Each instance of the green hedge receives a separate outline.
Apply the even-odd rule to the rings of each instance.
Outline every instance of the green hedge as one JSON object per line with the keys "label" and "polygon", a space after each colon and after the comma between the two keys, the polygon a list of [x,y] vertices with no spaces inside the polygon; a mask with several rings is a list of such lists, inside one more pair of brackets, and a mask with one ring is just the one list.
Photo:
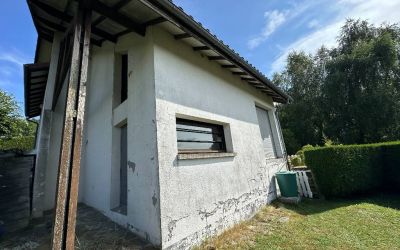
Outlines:
{"label": "green hedge", "polygon": [[392,144],[384,145],[382,146],[383,152],[384,178],[385,176],[383,186],[386,189],[394,191],[399,191],[400,193],[400,143],[396,143],[398,144]]}
{"label": "green hedge", "polygon": [[33,149],[34,149],[35,137],[33,136],[28,136],[24,137],[16,137],[9,139],[0,139],[0,151],[29,151]]}
{"label": "green hedge", "polygon": [[393,189],[400,189],[400,142],[359,145],[333,146],[327,147],[320,147],[304,150],[306,164],[313,172],[321,192],[327,197],[340,197],[369,192],[383,188]]}

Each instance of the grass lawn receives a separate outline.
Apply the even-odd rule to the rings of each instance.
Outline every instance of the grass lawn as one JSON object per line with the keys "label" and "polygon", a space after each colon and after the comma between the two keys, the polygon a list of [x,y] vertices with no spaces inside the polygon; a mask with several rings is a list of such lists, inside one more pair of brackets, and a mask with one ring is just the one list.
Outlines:
{"label": "grass lawn", "polygon": [[198,249],[400,249],[400,196],[390,195],[376,195],[366,198],[361,198],[350,200],[303,200],[299,205],[287,205],[277,202],[265,208],[249,221],[241,223],[226,231],[221,236],[207,240]]}

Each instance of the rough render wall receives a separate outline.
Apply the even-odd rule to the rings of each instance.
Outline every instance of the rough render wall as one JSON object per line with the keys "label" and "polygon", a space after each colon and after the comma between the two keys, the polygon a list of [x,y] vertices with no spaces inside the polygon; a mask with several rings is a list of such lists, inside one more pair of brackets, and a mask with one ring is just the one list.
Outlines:
{"label": "rough render wall", "polygon": [[[87,107],[86,130],[84,152],[84,162],[82,166],[81,183],[82,196],[84,203],[99,210],[108,217],[156,245],[161,244],[158,187],[157,154],[155,114],[154,72],[152,37],[150,33],[144,38],[131,34],[120,39],[117,45],[106,43],[100,48],[93,50],[91,56],[87,101]],[[113,149],[112,136],[114,119],[113,118],[113,97],[114,53],[128,53],[128,70],[129,74],[128,81],[128,98],[123,105],[127,105],[125,116],[128,124],[128,206],[127,216],[111,211],[112,207],[110,197],[118,194],[112,193],[112,164],[119,164],[119,159],[113,160]]]}
{"label": "rough render wall", "polygon": [[[161,245],[159,198],[158,170],[155,117],[154,70],[152,39],[151,34],[144,38],[131,34],[119,39],[117,46],[105,42],[101,48],[92,47],[90,59],[89,78],[87,94],[87,106],[84,141],[82,151],[82,161],[79,191],[79,200],[97,209],[114,221],[126,227],[140,236],[150,241],[155,245]],[[128,123],[128,159],[129,163],[128,182],[128,207],[127,216],[111,211],[110,197],[117,195],[110,192],[111,188],[112,164],[120,160],[113,160],[112,149],[113,111],[114,57],[115,53],[129,53],[129,67],[128,94],[126,118]],[[65,81],[55,109],[52,113],[48,163],[45,171],[46,175],[44,197],[44,204],[45,210],[54,209],[56,182],[58,169],[67,83]]]}
{"label": "rough render wall", "polygon": [[46,176],[45,195],[45,210],[49,210],[55,208],[55,195],[57,183],[57,179],[59,163],[60,155],[61,141],[61,137],[63,129],[64,112],[66,100],[67,88],[67,81],[65,81],[63,87],[61,91],[55,108],[52,114],[51,128],[50,137],[50,143],[49,152],[47,160]]}
{"label": "rough render wall", "polygon": [[[59,106],[56,113],[51,110],[52,106],[58,58],[60,40],[62,36],[56,33],[52,44],[47,44],[46,47],[51,47],[51,54],[46,56],[46,57],[50,58],[50,65],[49,72],[44,99],[43,106],[38,133],[37,158],[34,181],[33,208],[33,216],[41,216],[43,211],[51,209],[54,207],[55,190],[58,165],[59,146],[59,142],[55,142],[53,138],[59,126],[60,122],[57,120],[59,116]],[[61,100],[58,105],[61,105],[65,102],[65,98],[61,93],[60,98]],[[42,196],[41,200],[36,198]],[[53,115],[56,117],[53,121]]]}
{"label": "rough render wall", "polygon": [[[154,29],[157,130],[159,160],[162,248],[188,248],[198,243],[206,237],[214,234],[236,223],[253,215],[259,207],[271,201],[274,197],[275,182],[272,177],[276,171],[285,167],[285,161],[281,159],[265,159],[255,108],[255,104],[270,108],[273,100],[249,87],[237,77],[194,51],[189,46],[177,41],[169,34],[160,29]],[[184,160],[177,160],[176,123],[176,115],[194,117],[229,124],[233,150],[237,155],[231,158]]]}

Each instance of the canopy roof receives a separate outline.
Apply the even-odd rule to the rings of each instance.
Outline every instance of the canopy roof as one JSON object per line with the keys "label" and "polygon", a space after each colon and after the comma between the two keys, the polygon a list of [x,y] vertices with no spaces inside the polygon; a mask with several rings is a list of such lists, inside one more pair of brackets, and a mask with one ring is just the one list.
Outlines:
{"label": "canopy roof", "polygon": [[46,85],[48,76],[49,64],[47,63],[38,63],[34,64],[25,64],[24,69],[25,101],[25,115],[28,117],[34,117],[40,115],[41,109],[41,105],[43,102]]}
{"label": "canopy roof", "polygon": [[[108,41],[116,43],[119,37],[131,32],[144,36],[149,25],[160,25],[172,34],[176,40],[181,40],[191,45],[193,50],[206,56],[212,61],[219,63],[225,69],[230,71],[255,88],[269,96],[276,102],[285,103],[290,102],[290,97],[277,87],[266,77],[243,58],[206,29],[198,22],[170,1],[166,0],[91,0],[91,9],[93,10],[91,43],[95,46],[102,46],[103,42]],[[70,27],[76,12],[78,1],[74,0],[27,0],[37,32],[39,36],[35,60],[36,63],[42,61],[40,49],[44,50],[42,44],[51,43],[55,32],[66,32]]]}

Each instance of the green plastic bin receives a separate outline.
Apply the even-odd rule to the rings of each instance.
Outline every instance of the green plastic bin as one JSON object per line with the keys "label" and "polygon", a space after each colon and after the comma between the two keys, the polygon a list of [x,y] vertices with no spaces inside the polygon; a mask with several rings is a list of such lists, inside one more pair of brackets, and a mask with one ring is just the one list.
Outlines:
{"label": "green plastic bin", "polygon": [[285,197],[298,197],[298,190],[296,174],[295,172],[285,171],[281,171],[283,172],[277,172],[276,175],[277,180],[280,190],[282,196]]}

